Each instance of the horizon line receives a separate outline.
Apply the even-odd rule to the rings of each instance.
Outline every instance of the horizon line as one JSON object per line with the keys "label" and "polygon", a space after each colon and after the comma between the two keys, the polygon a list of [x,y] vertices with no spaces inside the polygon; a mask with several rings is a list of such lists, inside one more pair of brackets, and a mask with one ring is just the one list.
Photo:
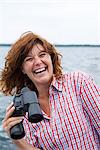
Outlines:
{"label": "horizon line", "polygon": [[[78,46],[83,47],[81,46],[88,47],[100,47],[100,44],[54,44],[56,43],[52,44],[55,46],[64,47],[68,47],[72,46],[70,47],[75,46],[73,47],[77,46],[78,48]],[[3,42],[2,45],[0,42],[0,46],[11,46],[13,44],[7,43],[4,44]]]}

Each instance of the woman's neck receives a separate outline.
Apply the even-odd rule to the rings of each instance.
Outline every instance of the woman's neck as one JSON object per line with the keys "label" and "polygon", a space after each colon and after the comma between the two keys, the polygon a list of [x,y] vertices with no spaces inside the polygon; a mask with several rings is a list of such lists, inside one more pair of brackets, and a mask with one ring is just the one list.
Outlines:
{"label": "woman's neck", "polygon": [[38,89],[38,98],[41,109],[49,116],[50,116],[50,112],[49,99],[49,87],[42,87]]}
{"label": "woman's neck", "polygon": [[43,99],[41,100],[45,99],[48,99],[49,97],[49,88],[47,89],[48,88],[44,89],[42,87],[42,89],[38,91],[39,96],[38,94],[39,99]]}
{"label": "woman's neck", "polygon": [[38,94],[39,98],[48,97],[49,95],[49,85],[44,86],[46,85],[39,85],[38,87],[37,85]]}

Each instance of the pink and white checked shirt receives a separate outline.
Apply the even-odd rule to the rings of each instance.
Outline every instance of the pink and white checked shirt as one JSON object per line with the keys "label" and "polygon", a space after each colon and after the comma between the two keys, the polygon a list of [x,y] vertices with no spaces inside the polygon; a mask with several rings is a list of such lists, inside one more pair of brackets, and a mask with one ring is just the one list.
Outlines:
{"label": "pink and white checked shirt", "polygon": [[26,133],[25,139],[26,139],[28,143],[32,144],[32,145],[41,149],[52,150],[100,150],[100,92],[99,90],[93,82],[89,75],[86,74],[81,72],[72,72],[74,73],[70,73],[63,75],[62,79],[58,80],[54,78],[49,90],[50,95],[49,93],[50,106],[51,114],[49,118],[46,114],[44,114],[44,118],[41,122],[32,124],[28,121],[26,116],[23,122]]}

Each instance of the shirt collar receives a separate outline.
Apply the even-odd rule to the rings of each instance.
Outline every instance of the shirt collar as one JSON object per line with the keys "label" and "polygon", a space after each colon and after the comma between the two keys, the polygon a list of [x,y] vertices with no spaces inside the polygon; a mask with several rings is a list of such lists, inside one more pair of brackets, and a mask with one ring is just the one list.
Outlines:
{"label": "shirt collar", "polygon": [[[58,79],[57,80],[55,76],[53,76],[53,79],[51,85],[50,87],[53,87],[52,88],[60,92],[62,92],[62,77]],[[42,109],[42,111],[44,118],[50,120],[51,119],[48,115],[47,117],[47,113],[46,115],[45,113]],[[51,88],[50,89],[51,92]]]}
{"label": "shirt collar", "polygon": [[[62,84],[63,80],[62,82],[62,77],[58,79],[57,80],[55,76],[53,76],[53,79],[50,87],[52,87],[56,90],[60,92],[62,92]],[[44,118],[49,120],[52,119],[48,116],[47,115],[43,110],[42,111]],[[50,89],[51,91],[51,88]]]}
{"label": "shirt collar", "polygon": [[62,77],[61,77],[58,79],[57,80],[55,76],[53,76],[53,80],[51,84],[52,87],[61,92],[62,92]]}

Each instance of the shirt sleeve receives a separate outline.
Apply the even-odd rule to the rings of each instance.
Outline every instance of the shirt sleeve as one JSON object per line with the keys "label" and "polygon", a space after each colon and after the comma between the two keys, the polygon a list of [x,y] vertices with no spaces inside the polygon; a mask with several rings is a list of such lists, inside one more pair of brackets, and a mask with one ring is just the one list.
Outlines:
{"label": "shirt sleeve", "polygon": [[82,74],[81,79],[81,85],[80,92],[82,93],[80,93],[82,101],[83,107],[87,113],[91,120],[92,125],[94,126],[100,137],[100,88],[96,85],[91,77],[92,76],[90,76],[86,74]]}
{"label": "shirt sleeve", "polygon": [[24,129],[25,131],[25,135],[24,139],[30,144],[34,147],[37,147],[38,148],[37,136],[36,138],[35,134],[35,130],[32,125],[33,124],[29,122],[26,116],[25,115],[23,122]]}

